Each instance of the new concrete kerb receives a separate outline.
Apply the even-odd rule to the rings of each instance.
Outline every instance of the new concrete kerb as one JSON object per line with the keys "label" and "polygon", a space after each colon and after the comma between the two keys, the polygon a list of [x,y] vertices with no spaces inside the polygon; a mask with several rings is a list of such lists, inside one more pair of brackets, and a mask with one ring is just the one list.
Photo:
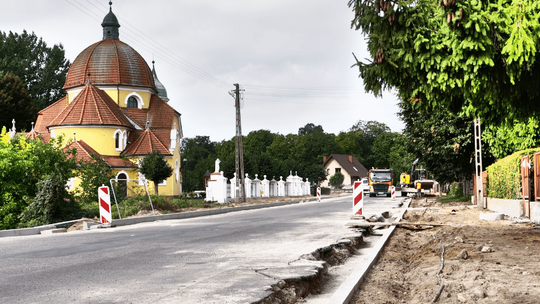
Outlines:
{"label": "new concrete kerb", "polygon": [[[390,226],[381,239],[379,239],[377,244],[373,247],[369,254],[366,258],[367,262],[358,267],[340,286],[327,303],[330,304],[348,304],[364,279],[367,274],[377,260],[383,248],[387,243],[390,237],[397,226]],[[409,197],[404,203],[402,207],[403,209],[397,216],[395,221],[400,221],[410,204],[411,200]]]}
{"label": "new concrete kerb", "polygon": [[[151,222],[172,219],[182,219],[220,214],[239,211],[257,209],[296,204],[307,201],[313,201],[317,198],[308,198],[310,199],[277,202],[253,205],[234,207],[228,207],[217,209],[177,213],[165,214],[153,216],[139,217],[113,220],[111,225],[106,226],[108,227],[115,226],[123,226],[146,222]],[[29,228],[6,230],[0,230],[0,237],[26,236],[29,235],[39,235],[43,231],[54,229],[61,223]],[[91,228],[105,228],[98,221],[93,223],[86,223],[86,227]],[[329,197],[323,197],[323,199],[334,198],[337,196],[331,196]],[[347,194],[348,197],[351,194]]]}

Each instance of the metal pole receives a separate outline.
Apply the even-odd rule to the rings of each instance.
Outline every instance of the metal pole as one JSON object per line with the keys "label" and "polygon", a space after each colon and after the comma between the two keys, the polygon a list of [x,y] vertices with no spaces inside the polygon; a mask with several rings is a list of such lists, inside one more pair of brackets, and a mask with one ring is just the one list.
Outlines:
{"label": "metal pole", "polygon": [[118,213],[119,219],[122,219],[120,213],[118,204],[114,189],[114,187],[112,181],[116,179],[111,179],[110,181],[111,187],[115,201]]}
{"label": "metal pole", "polygon": [[480,117],[474,119],[474,131],[475,153],[475,173],[476,191],[475,195],[477,202],[477,207],[480,209],[487,208],[484,204],[483,181],[482,173],[483,169],[482,164],[481,139],[481,130]]}
{"label": "metal pole", "polygon": [[242,141],[241,121],[240,104],[240,88],[239,84],[234,84],[235,88],[235,97],[236,119],[236,151],[235,158],[236,180],[237,189],[236,192],[236,201],[237,203],[246,201],[245,191],[244,174],[243,152]]}
{"label": "metal pole", "polygon": [[[150,194],[149,195],[149,191],[147,185],[148,184],[146,179],[144,179],[144,183],[147,194],[150,202],[153,214],[155,217],[155,213],[153,205]],[[156,185],[155,185],[156,187],[158,186]]]}

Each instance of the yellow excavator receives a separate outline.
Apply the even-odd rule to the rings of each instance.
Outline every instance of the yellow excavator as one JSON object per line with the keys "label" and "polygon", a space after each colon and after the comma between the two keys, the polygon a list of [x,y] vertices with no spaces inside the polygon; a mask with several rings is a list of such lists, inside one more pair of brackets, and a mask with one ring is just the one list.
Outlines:
{"label": "yellow excavator", "polygon": [[417,159],[413,162],[411,170],[411,174],[408,174],[404,171],[400,176],[401,195],[406,196],[410,193],[417,193],[419,192],[425,194],[434,192],[433,187],[437,182],[429,179],[429,172],[421,166],[418,169],[417,167],[419,159]]}

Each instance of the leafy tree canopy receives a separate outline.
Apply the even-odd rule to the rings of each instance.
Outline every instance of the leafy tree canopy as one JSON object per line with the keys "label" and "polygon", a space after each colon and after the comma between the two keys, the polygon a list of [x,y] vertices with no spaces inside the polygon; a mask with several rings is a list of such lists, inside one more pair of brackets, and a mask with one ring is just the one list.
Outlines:
{"label": "leafy tree canopy", "polygon": [[511,125],[493,126],[489,126],[482,131],[482,140],[488,144],[491,152],[496,159],[501,159],[518,151],[524,150],[540,146],[540,136],[539,119],[531,117],[524,121],[518,121]]}
{"label": "leafy tree canopy", "polygon": [[19,77],[10,72],[4,72],[0,71],[0,127],[4,126],[11,129],[13,118],[16,122],[17,130],[25,129],[26,131],[30,131],[31,123],[34,121],[37,114],[37,110],[32,103],[32,99],[27,90],[26,86]]}
{"label": "leafy tree canopy", "polygon": [[18,76],[27,86],[36,108],[42,109],[64,96],[66,93],[62,90],[70,63],[65,57],[65,53],[62,44],[54,45],[50,47],[40,38],[33,33],[29,34],[26,30],[21,34],[10,32],[8,33],[0,31],[0,71],[8,71]]}
{"label": "leafy tree canopy", "polygon": [[413,109],[431,113],[444,108],[455,114],[463,113],[468,117],[480,117],[490,125],[540,114],[540,105],[537,101],[540,93],[540,66],[536,63],[537,49],[540,44],[540,1],[526,0],[475,0],[465,1],[433,0],[376,1],[370,0],[349,0],[349,5],[356,13],[351,25],[367,37],[368,50],[372,58],[371,62],[356,61],[366,90],[380,96],[383,90],[395,88],[403,102],[409,103]]}
{"label": "leafy tree canopy", "polygon": [[[401,111],[399,114],[404,121],[406,126],[403,132],[408,141],[408,150],[413,154],[415,158],[419,158],[420,164],[424,165],[427,170],[431,172],[430,177],[435,179],[441,183],[449,183],[455,181],[460,181],[471,178],[474,171],[474,143],[472,135],[473,133],[473,121],[462,116],[453,116],[443,111],[428,113],[420,113],[405,103],[400,103]],[[487,145],[482,146],[484,156],[483,161],[484,166],[489,165],[492,160]]]}
{"label": "leafy tree canopy", "polygon": [[332,175],[329,181],[329,184],[334,187],[336,188],[340,188],[342,185],[344,180],[344,176],[341,172],[337,172],[333,175]]}
{"label": "leafy tree canopy", "polygon": [[141,174],[144,174],[146,179],[151,180],[154,184],[155,195],[158,195],[158,184],[162,182],[173,174],[173,170],[164,158],[164,156],[158,151],[153,151],[145,156],[140,162],[140,166],[139,170]]}
{"label": "leafy tree canopy", "polygon": [[[62,151],[62,137],[52,138],[50,142],[46,143],[38,139],[33,139],[20,135],[10,138],[4,127],[0,136],[0,229],[12,229],[17,227],[21,220],[19,216],[25,209],[27,214],[23,220],[32,225],[32,215],[38,214],[43,215],[42,219],[55,219],[58,214],[55,210],[66,208],[70,210],[69,201],[58,200],[59,197],[69,198],[68,194],[62,189],[58,188],[60,184],[64,187],[68,179],[73,177],[76,166],[75,158],[69,156],[75,151]],[[26,209],[32,204],[31,210]],[[51,190],[52,185],[57,188]],[[57,206],[53,204],[61,204]]]}

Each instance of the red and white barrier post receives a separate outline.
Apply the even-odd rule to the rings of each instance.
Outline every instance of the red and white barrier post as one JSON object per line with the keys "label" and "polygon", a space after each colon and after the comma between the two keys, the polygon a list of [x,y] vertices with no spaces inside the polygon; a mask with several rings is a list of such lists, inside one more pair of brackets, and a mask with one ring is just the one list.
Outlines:
{"label": "red and white barrier post", "polygon": [[112,221],[111,207],[110,196],[109,187],[104,185],[98,188],[99,205],[101,224],[107,223],[111,223]]}
{"label": "red and white barrier post", "polygon": [[396,191],[395,186],[392,186],[391,189],[391,195],[392,199],[396,199],[396,193],[395,193]]}
{"label": "red and white barrier post", "polygon": [[321,200],[321,187],[317,187],[317,202],[320,202]]}
{"label": "red and white barrier post", "polygon": [[360,181],[356,181],[354,182],[353,191],[353,216],[358,216],[362,215],[363,203],[363,189],[362,182]]}

